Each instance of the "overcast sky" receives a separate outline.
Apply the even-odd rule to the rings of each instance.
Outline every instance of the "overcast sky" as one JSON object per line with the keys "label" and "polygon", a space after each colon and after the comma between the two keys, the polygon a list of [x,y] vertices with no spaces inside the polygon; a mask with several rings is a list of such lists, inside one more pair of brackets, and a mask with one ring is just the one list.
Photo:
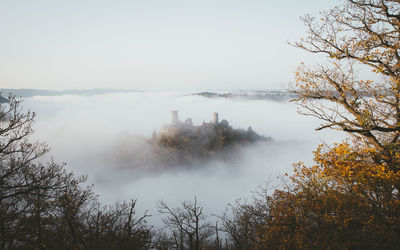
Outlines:
{"label": "overcast sky", "polygon": [[316,14],[321,10],[327,9],[336,1],[298,0],[275,1],[259,0],[153,0],[131,1],[73,0],[64,1],[58,0],[0,0],[0,88],[34,88],[57,89],[110,88],[139,89],[262,89],[281,88],[293,79],[293,72],[301,61],[312,62],[311,56],[300,50],[287,45],[287,41],[295,41],[305,34],[305,29],[299,17],[307,13]]}

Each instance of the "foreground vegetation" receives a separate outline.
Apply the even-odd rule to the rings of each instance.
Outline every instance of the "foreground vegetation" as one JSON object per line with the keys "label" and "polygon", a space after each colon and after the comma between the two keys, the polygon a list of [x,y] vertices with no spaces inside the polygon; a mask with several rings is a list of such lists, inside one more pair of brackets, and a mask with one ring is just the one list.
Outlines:
{"label": "foreground vegetation", "polygon": [[[400,244],[400,143],[400,5],[398,1],[384,0],[347,0],[345,5],[329,10],[319,19],[308,17],[304,19],[310,35],[302,42],[294,45],[314,53],[326,54],[331,65],[314,68],[300,67],[296,77],[298,85],[292,89],[298,97],[297,101],[306,109],[305,113],[319,118],[324,122],[319,129],[334,128],[350,133],[350,140],[330,146],[319,146],[315,153],[315,164],[311,168],[300,163],[294,165],[294,173],[281,187],[269,193],[267,189],[260,191],[258,196],[248,203],[236,203],[228,207],[227,212],[215,219],[216,223],[212,223],[197,200],[183,202],[179,208],[172,208],[165,202],[158,202],[159,213],[164,214],[165,229],[154,229],[146,223],[147,214],[139,215],[135,213],[136,201],[118,203],[110,206],[102,206],[90,187],[85,186],[86,179],[66,171],[64,165],[54,162],[42,163],[37,160],[49,150],[45,143],[35,143],[30,140],[35,113],[22,113],[19,100],[9,97],[10,103],[0,105],[0,249],[7,249],[254,249],[397,249]],[[356,66],[361,64],[371,68],[381,77],[381,81],[361,80],[355,77]],[[221,238],[221,231],[226,232],[226,237]]]}

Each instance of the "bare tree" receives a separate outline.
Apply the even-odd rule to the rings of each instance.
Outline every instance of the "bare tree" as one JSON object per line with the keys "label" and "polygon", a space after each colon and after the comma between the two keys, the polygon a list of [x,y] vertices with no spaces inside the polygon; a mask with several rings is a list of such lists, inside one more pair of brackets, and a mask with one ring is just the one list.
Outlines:
{"label": "bare tree", "polygon": [[32,143],[29,137],[33,132],[32,127],[34,120],[35,114],[30,112],[24,113],[20,106],[21,100],[9,96],[9,103],[0,103],[0,249],[148,249],[151,244],[152,232],[146,224],[147,212],[142,216],[137,216],[135,211],[136,201],[117,203],[112,206],[101,206],[93,192],[91,186],[83,187],[86,180],[85,176],[76,176],[65,169],[65,164],[58,164],[52,161],[45,164],[38,161],[49,149],[45,143]]}
{"label": "bare tree", "polygon": [[198,204],[196,196],[193,202],[189,201],[182,202],[182,207],[174,208],[170,208],[165,202],[161,201],[158,202],[158,209],[161,214],[165,214],[168,216],[163,219],[164,224],[170,231],[170,238],[175,249],[192,249],[196,250],[203,249],[207,246],[209,240],[214,233],[213,226],[207,220],[208,217],[203,213],[203,208]]}
{"label": "bare tree", "polygon": [[117,203],[112,206],[101,206],[97,201],[91,209],[84,210],[87,214],[85,219],[82,220],[86,223],[86,239],[88,249],[148,249],[152,245],[151,236],[152,238],[152,233],[150,229],[146,224],[146,220],[150,215],[146,212],[141,216],[137,216],[135,210],[136,204],[136,200],[132,200],[128,202]]}
{"label": "bare tree", "polygon": [[227,210],[220,218],[222,222],[222,228],[228,235],[229,249],[243,250],[248,249],[255,249],[260,248],[260,244],[259,240],[265,230],[268,226],[269,215],[271,202],[271,198],[268,194],[269,189],[267,187],[257,190],[251,202],[241,200],[237,200],[234,204],[230,204]]}
{"label": "bare tree", "polygon": [[28,202],[20,197],[30,194],[39,194],[43,189],[55,184],[46,182],[48,176],[54,175],[52,171],[44,171],[45,166],[34,164],[34,161],[46,153],[49,149],[45,143],[33,143],[28,139],[33,132],[32,127],[34,121],[35,113],[28,112],[26,113],[22,112],[21,100],[9,95],[7,103],[0,104],[0,226],[0,247],[4,249],[13,244],[23,227],[23,222],[17,219],[23,213],[29,210]]}
{"label": "bare tree", "polygon": [[[0,189],[0,201],[17,195],[26,192],[28,188],[31,190],[35,187],[35,183],[30,183],[20,177],[24,175],[24,172],[29,164],[43,155],[48,152],[49,148],[47,144],[37,142],[33,143],[28,139],[33,132],[32,126],[34,122],[35,113],[29,112],[23,113],[20,105],[21,101],[10,95],[9,99],[9,103],[0,105]],[[36,180],[34,181],[38,182],[41,180]]]}

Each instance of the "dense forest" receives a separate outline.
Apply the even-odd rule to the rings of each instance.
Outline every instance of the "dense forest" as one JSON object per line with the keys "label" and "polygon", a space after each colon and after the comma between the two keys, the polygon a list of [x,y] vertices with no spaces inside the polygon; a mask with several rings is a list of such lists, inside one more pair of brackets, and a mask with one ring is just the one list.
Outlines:
{"label": "dense forest", "polygon": [[[164,215],[164,228],[154,228],[147,224],[148,213],[140,214],[135,213],[136,199],[105,206],[101,204],[84,177],[75,175],[67,170],[64,165],[53,161],[44,163],[39,159],[50,150],[46,143],[32,141],[31,137],[35,113],[22,111],[20,99],[10,96],[9,102],[0,104],[0,249],[398,249],[400,242],[400,80],[400,2],[388,0],[347,0],[345,4],[322,13],[320,19],[308,16],[302,18],[308,30],[308,37],[293,45],[310,52],[328,56],[328,63],[314,68],[301,65],[296,74],[296,85],[291,88],[299,105],[303,107],[303,113],[320,118],[323,123],[318,129],[334,128],[349,133],[349,139],[331,146],[321,145],[315,150],[314,166],[306,166],[301,162],[294,165],[294,173],[277,188],[259,190],[253,200],[234,203],[228,206],[225,214],[213,216],[205,214],[203,208],[197,199],[182,202],[180,207],[170,207],[167,202],[157,202],[158,211]],[[207,142],[207,150],[216,150],[236,136],[251,136],[252,132],[244,131],[237,134],[228,126],[215,126],[216,131],[211,144]],[[381,77],[380,82],[355,78],[356,64],[363,64]],[[162,136],[158,143],[176,148],[195,145],[198,139],[184,136],[172,142]],[[187,133],[181,130],[178,135]]]}

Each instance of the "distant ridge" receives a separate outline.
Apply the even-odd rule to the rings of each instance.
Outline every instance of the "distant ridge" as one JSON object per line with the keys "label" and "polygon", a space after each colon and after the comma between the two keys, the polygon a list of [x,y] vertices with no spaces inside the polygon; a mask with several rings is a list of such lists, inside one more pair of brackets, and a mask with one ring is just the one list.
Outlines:
{"label": "distant ridge", "polygon": [[207,98],[221,98],[241,100],[256,100],[281,101],[287,101],[296,97],[296,95],[287,91],[275,90],[265,90],[249,91],[245,91],[241,90],[243,91],[231,92],[220,93],[216,92],[204,92],[194,93],[190,95],[194,95],[201,96]]}
{"label": "distant ridge", "polygon": [[0,103],[7,103],[10,101],[8,99],[1,96],[0,97]]}
{"label": "distant ridge", "polygon": [[133,90],[111,89],[93,89],[73,90],[75,89],[67,90],[56,90],[34,89],[0,89],[0,93],[1,92],[6,95],[10,94],[14,95],[18,97],[22,97],[43,96],[50,96],[71,95],[75,95],[86,96],[103,94],[112,93],[136,92],[140,92],[141,91]]}

